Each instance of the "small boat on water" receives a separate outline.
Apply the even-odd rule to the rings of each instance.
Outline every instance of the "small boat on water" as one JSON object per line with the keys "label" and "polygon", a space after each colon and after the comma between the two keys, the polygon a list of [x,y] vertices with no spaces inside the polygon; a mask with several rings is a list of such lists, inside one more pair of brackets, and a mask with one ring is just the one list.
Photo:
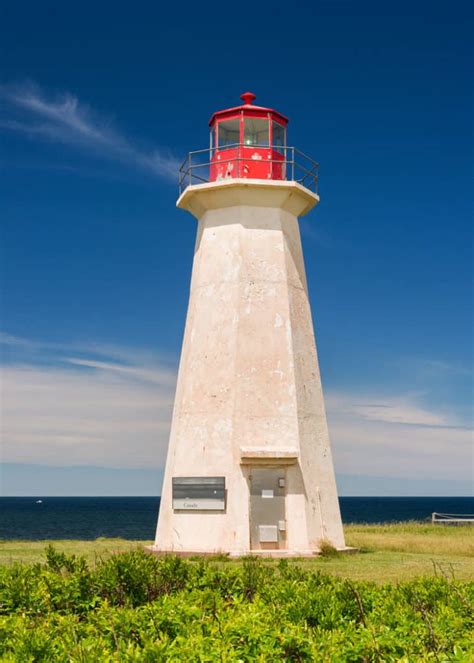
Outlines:
{"label": "small boat on water", "polygon": [[44,502],[40,499],[38,500],[36,500],[36,504],[40,504]]}
{"label": "small boat on water", "polygon": [[431,518],[433,524],[446,524],[453,525],[474,524],[474,514],[450,514],[434,512],[432,514],[432,520]]}

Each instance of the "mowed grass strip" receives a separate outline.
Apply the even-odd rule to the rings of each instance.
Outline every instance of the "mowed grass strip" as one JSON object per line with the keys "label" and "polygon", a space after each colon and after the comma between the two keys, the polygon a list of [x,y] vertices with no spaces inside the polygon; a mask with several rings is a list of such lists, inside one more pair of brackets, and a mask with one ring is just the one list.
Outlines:
{"label": "mowed grass strip", "polygon": [[95,563],[102,559],[106,559],[112,555],[122,552],[127,552],[152,544],[152,541],[136,541],[117,538],[99,538],[95,540],[44,540],[34,541],[12,540],[0,540],[0,564],[8,565],[16,562],[35,563],[44,563],[46,558],[45,553],[46,548],[51,545],[59,551],[70,555],[83,556],[90,563]]}
{"label": "mowed grass strip", "polygon": [[[307,569],[320,570],[325,573],[357,580],[371,580],[379,583],[409,580],[422,576],[448,575],[461,580],[474,580],[474,526],[449,526],[410,522],[384,525],[345,525],[346,543],[359,549],[358,553],[294,560],[290,562]],[[93,564],[121,552],[125,552],[150,545],[152,541],[132,541],[121,539],[103,539],[91,541],[60,540],[52,541],[0,541],[0,564],[9,565],[15,562],[37,563],[45,561],[45,549],[51,543],[58,551],[85,557],[88,562]],[[224,564],[241,564],[239,560],[224,561],[220,556],[219,561]],[[277,560],[266,560],[266,564],[275,565]]]}
{"label": "mowed grass strip", "polygon": [[413,522],[376,525],[345,525],[345,532],[348,545],[363,549],[426,554],[474,557],[474,525],[434,525],[430,523]]}

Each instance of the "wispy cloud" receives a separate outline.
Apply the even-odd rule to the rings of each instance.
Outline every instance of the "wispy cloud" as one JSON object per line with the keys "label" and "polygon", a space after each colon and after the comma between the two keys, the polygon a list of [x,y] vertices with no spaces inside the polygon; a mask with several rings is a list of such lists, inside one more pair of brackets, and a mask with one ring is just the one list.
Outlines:
{"label": "wispy cloud", "polygon": [[26,365],[30,364],[37,365],[40,359],[42,363],[56,364],[54,363],[84,365],[93,368],[102,368],[114,366],[112,360],[123,368],[134,366],[145,366],[149,369],[167,367],[168,374],[174,383],[176,371],[175,367],[177,358],[163,355],[156,351],[106,343],[75,341],[61,343],[21,337],[0,331],[0,350],[5,358],[11,363]]}
{"label": "wispy cloud", "polygon": [[154,370],[142,366],[121,364],[87,359],[67,358],[65,361],[70,364],[77,366],[81,366],[105,373],[114,373],[148,383],[164,386],[174,386],[176,379],[175,374],[171,371],[164,368],[160,370]]}
{"label": "wispy cloud", "polygon": [[468,365],[462,365],[458,362],[450,362],[441,360],[429,359],[425,359],[417,361],[418,370],[427,376],[463,375],[471,377],[473,374],[472,366]]}
{"label": "wispy cloud", "polygon": [[70,93],[48,95],[37,85],[31,83],[19,85],[0,86],[0,97],[3,101],[3,110],[0,116],[0,129],[21,133],[32,138],[41,138],[92,152],[97,156],[114,160],[143,169],[155,176],[172,179],[176,179],[179,162],[169,152],[155,149],[144,149],[116,129],[112,123]]}
{"label": "wispy cloud", "polygon": [[316,227],[312,214],[302,217],[299,221],[300,229],[303,237],[319,245],[324,248],[329,249],[333,247],[333,241],[326,229],[322,227],[320,221]]}
{"label": "wispy cloud", "polygon": [[331,396],[331,407],[340,413],[356,417],[362,420],[380,422],[391,424],[398,424],[418,426],[438,426],[443,427],[455,425],[453,421],[445,414],[422,407],[416,402],[416,398],[413,394],[386,398],[374,397],[362,397],[352,394],[337,393]]}
{"label": "wispy cloud", "polygon": [[[89,343],[59,344],[38,342],[0,333],[0,344],[10,351],[2,369],[2,401],[0,406],[3,462],[63,466],[99,466],[115,468],[155,468],[160,473],[165,462],[176,375],[175,362],[149,350]],[[430,406],[423,394],[408,392],[382,397],[380,391],[366,394],[356,391],[334,390],[325,394],[337,473],[343,475],[448,481],[472,481],[473,461],[472,434],[465,422],[447,407]]]}
{"label": "wispy cloud", "polygon": [[466,422],[460,420],[448,410],[432,409],[420,404],[416,395],[406,394],[382,398],[338,391],[327,393],[326,402],[331,436],[333,440],[336,467],[339,474],[396,477],[417,480],[450,480],[470,482],[474,490],[474,456],[472,431]]}
{"label": "wispy cloud", "polygon": [[121,468],[152,467],[161,468],[164,462],[174,390],[167,385],[160,385],[158,370],[153,383],[139,383],[134,380],[112,376],[102,371],[92,374],[58,368],[10,366],[3,369],[4,385],[2,403],[2,462],[7,463],[31,463],[51,465],[93,465]]}
{"label": "wispy cloud", "polygon": [[[45,465],[92,465],[120,468],[162,468],[165,461],[176,376],[175,371],[158,356],[151,353],[134,352],[129,348],[110,350],[114,355],[107,355],[108,350],[95,346],[93,356],[89,346],[74,345],[70,347],[83,356],[89,354],[89,358],[63,357],[64,345],[45,344],[2,334],[0,343],[15,350],[15,361],[3,364],[0,412],[1,454],[3,463],[29,463]],[[49,363],[44,364],[46,354]]]}
{"label": "wispy cloud", "polygon": [[30,349],[34,349],[38,344],[28,339],[19,337],[0,331],[0,346],[10,346],[15,348]]}

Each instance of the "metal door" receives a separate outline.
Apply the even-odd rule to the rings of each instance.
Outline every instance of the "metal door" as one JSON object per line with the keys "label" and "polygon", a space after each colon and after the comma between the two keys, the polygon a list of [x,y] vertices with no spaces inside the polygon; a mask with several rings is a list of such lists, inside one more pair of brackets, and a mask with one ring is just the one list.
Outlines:
{"label": "metal door", "polygon": [[286,490],[285,486],[286,480],[284,470],[270,467],[256,467],[250,469],[250,545],[252,550],[264,549],[281,549],[286,547],[286,515],[285,502]]}

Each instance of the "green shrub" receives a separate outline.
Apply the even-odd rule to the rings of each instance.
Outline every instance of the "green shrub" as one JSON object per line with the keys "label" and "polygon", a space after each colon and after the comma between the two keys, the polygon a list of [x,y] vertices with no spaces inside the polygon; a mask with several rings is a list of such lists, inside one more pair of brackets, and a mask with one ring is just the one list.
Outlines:
{"label": "green shrub", "polygon": [[338,555],[338,552],[336,548],[327,540],[323,539],[324,540],[321,540],[319,545],[320,549],[320,555],[324,557],[333,557]]}
{"label": "green shrub", "polygon": [[297,562],[285,560],[272,564],[250,557],[237,564],[213,560],[186,561],[173,556],[157,558],[138,550],[113,556],[91,568],[79,557],[63,555],[48,547],[45,565],[0,567],[0,659],[6,661],[82,662],[155,661],[246,661],[330,661],[335,663],[348,661],[456,661],[460,663],[474,660],[473,619],[474,584],[440,576],[392,585],[377,585],[371,582],[355,582],[300,568]]}

